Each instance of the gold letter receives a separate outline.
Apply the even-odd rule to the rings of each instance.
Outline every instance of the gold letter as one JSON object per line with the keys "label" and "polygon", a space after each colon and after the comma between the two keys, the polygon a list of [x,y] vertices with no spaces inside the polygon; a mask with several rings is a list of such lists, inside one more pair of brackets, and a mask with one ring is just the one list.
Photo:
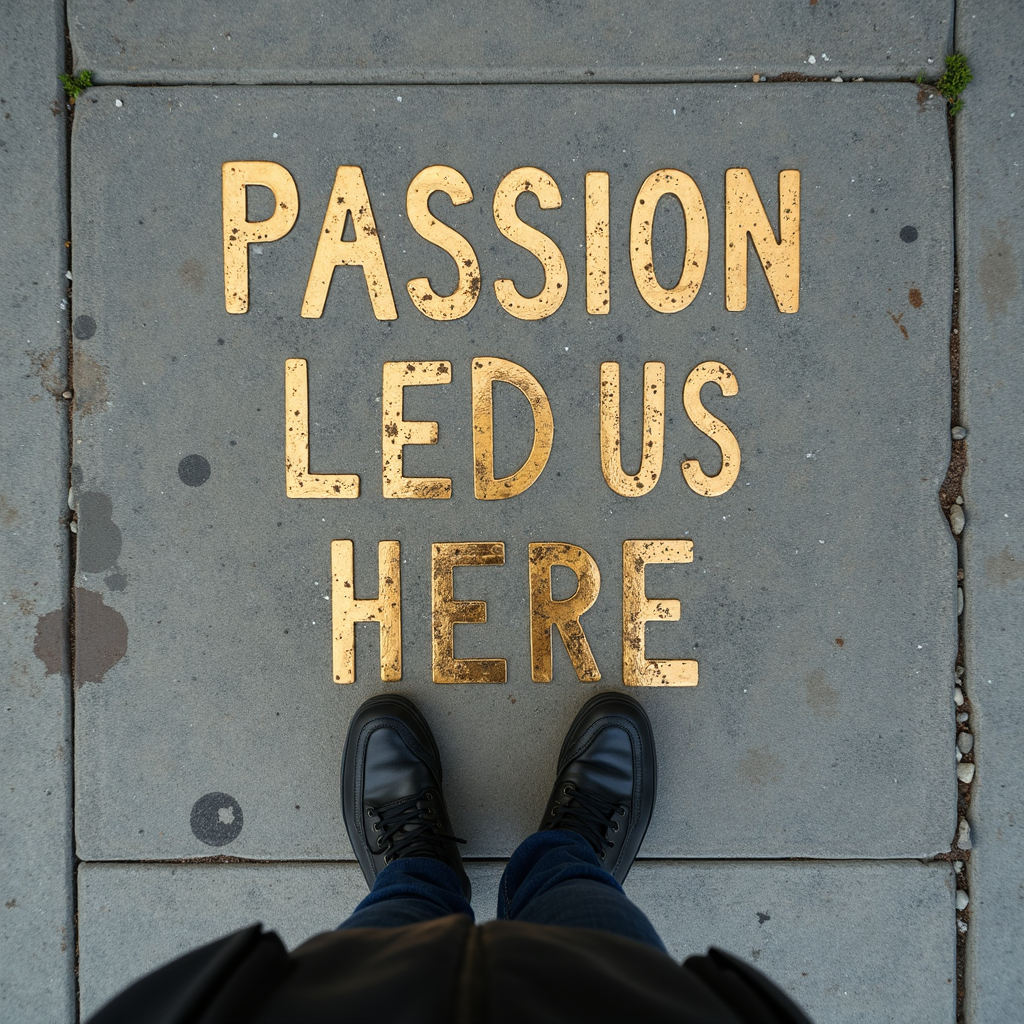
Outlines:
{"label": "gold letter", "polygon": [[623,681],[626,686],[695,686],[698,682],[698,664],[696,660],[648,660],[645,653],[645,626],[648,621],[678,621],[680,617],[680,602],[674,599],[648,599],[645,590],[645,565],[650,564],[677,564],[693,562],[693,546],[690,540],[658,540],[646,541],[623,541]]}
{"label": "gold letter", "polygon": [[441,191],[449,196],[454,206],[464,205],[473,199],[472,189],[462,174],[451,167],[436,165],[424,169],[415,176],[407,189],[407,213],[411,225],[422,237],[447,252],[456,263],[459,277],[455,291],[447,296],[439,295],[426,277],[420,277],[408,282],[407,290],[412,301],[423,314],[434,320],[454,320],[466,316],[474,307],[480,292],[481,276],[476,254],[469,242],[449,226],[435,219],[429,209],[428,200],[434,192]]}
{"label": "gold letter", "polygon": [[[395,320],[397,314],[370,201],[361,168],[357,166],[339,166],[312,264],[300,314],[305,318],[321,318],[334,270],[338,266],[361,266],[375,317],[379,320]],[[343,235],[350,214],[356,238],[344,242]]]}
{"label": "gold letter", "polygon": [[[238,314],[248,310],[248,244],[275,241],[287,235],[296,221],[298,214],[298,194],[294,179],[282,165],[266,161],[237,161],[222,163],[222,208],[225,298],[226,312]],[[250,184],[268,187],[274,195],[275,208],[271,217],[263,221],[248,221],[247,216],[247,188]]]}
{"label": "gold letter", "polygon": [[308,373],[306,359],[297,358],[285,360],[286,418],[285,457],[286,479],[286,495],[291,498],[356,498],[359,494],[359,476],[355,474],[314,475],[310,471],[308,393]]}
{"label": "gold letter", "polygon": [[[632,212],[630,232],[630,253],[633,276],[641,295],[651,308],[664,313],[678,312],[688,306],[696,296],[702,283],[708,258],[709,230],[705,206],[699,189],[691,177],[679,170],[663,169],[650,174],[638,192]],[[685,218],[685,250],[680,278],[672,289],[664,289],[659,283],[654,270],[652,244],[654,218],[659,199],[665,195],[672,195],[680,202]]]}
{"label": "gold letter", "polygon": [[562,202],[559,188],[552,178],[540,169],[525,166],[512,171],[498,184],[493,201],[493,212],[495,223],[502,235],[534,254],[542,264],[545,275],[544,285],[535,297],[522,297],[510,279],[499,279],[494,282],[494,290],[500,304],[514,317],[524,320],[540,320],[553,314],[560,306],[565,297],[567,286],[567,271],[563,255],[555,243],[547,236],[519,219],[516,209],[517,198],[525,191],[533,192],[537,196],[539,207],[544,210],[559,208]]}
{"label": "gold letter", "polygon": [[506,682],[506,659],[454,659],[454,624],[459,623],[485,623],[487,619],[486,603],[482,601],[458,601],[454,599],[453,571],[455,566],[504,565],[504,543],[435,543],[432,547],[432,632],[433,678],[434,683]]}
{"label": "gold letter", "polygon": [[740,450],[737,440],[729,428],[705,409],[701,402],[701,390],[704,384],[713,382],[718,385],[723,395],[732,396],[738,393],[738,383],[735,376],[728,367],[721,363],[710,361],[698,365],[687,377],[683,391],[683,404],[688,418],[700,431],[712,439],[721,451],[721,468],[717,476],[709,477],[703,472],[696,459],[682,462],[681,469],[687,484],[696,493],[707,496],[716,496],[726,493],[736,481],[740,467]]}
{"label": "gold letter", "polygon": [[780,236],[778,242],[750,173],[747,168],[731,168],[726,171],[725,222],[726,309],[732,311],[745,309],[747,301],[747,234],[751,238],[780,312],[795,313],[799,307],[800,250],[800,172],[796,170],[781,170],[778,181]]}
{"label": "gold letter", "polygon": [[[557,626],[578,678],[584,682],[598,681],[601,677],[579,618],[595,603],[600,587],[600,574],[597,564],[589,553],[576,545],[556,543],[530,543],[529,548],[529,573],[531,628],[532,677],[535,682],[549,682],[552,678],[552,625]],[[556,565],[566,566],[574,572],[578,581],[577,589],[572,597],[558,601],[554,599],[551,584],[551,570]]]}
{"label": "gold letter", "polygon": [[664,452],[665,364],[658,362],[647,362],[644,366],[644,388],[643,441],[640,467],[635,475],[627,475],[622,469],[621,450],[619,364],[615,362],[602,362],[601,367],[600,443],[603,475],[609,487],[619,495],[632,496],[647,494],[658,482],[662,468]]}
{"label": "gold letter", "polygon": [[379,622],[380,674],[383,681],[398,681],[402,675],[400,545],[399,541],[381,541],[378,545],[379,590],[377,598],[355,599],[353,542],[349,540],[336,540],[331,543],[332,573],[333,674],[335,683],[352,683],[355,678],[355,622]]}
{"label": "gold letter", "polygon": [[[550,455],[553,439],[553,420],[549,402],[541,385],[527,370],[513,362],[498,358],[473,359],[472,386],[475,497],[482,500],[493,500],[515,496],[530,487],[544,469]],[[515,473],[500,479],[494,479],[493,458],[493,383],[497,380],[513,385],[527,397],[533,410],[534,426],[534,442],[528,459]]]}
{"label": "gold letter", "polygon": [[586,177],[586,214],[585,219],[587,276],[586,287],[587,312],[591,314],[608,314],[610,309],[609,269],[610,265],[609,242],[610,223],[609,204],[609,174],[605,172],[587,172]]}
{"label": "gold letter", "polygon": [[451,363],[444,361],[422,362],[387,362],[383,363],[382,438],[382,473],[383,493],[385,498],[451,498],[451,479],[435,477],[403,477],[403,450],[405,445],[432,445],[437,443],[438,425],[435,421],[406,421],[403,417],[403,389],[407,386],[451,383]]}

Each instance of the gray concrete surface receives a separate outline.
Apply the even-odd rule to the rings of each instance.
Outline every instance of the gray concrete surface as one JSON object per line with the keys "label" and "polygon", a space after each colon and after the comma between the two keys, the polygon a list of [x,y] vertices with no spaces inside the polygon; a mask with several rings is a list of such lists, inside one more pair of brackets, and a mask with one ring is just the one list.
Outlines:
{"label": "gray concrete surface", "polygon": [[[817,863],[645,862],[637,864],[626,883],[627,892],[650,918],[678,961],[715,943],[757,964],[800,1001],[818,1024],[872,1021],[905,1024],[938,1024],[955,1020],[955,944],[951,927],[953,888],[949,865],[905,863]],[[85,864],[79,869],[82,1011],[88,1014],[137,975],[194,946],[257,920],[277,931],[291,948],[317,932],[335,927],[367,891],[356,865],[135,865]],[[476,862],[469,865],[478,920],[492,919],[501,863]]]}
{"label": "gray concrete surface", "polygon": [[3,753],[3,783],[0,800],[0,1016],[7,1021],[64,1021],[73,1017],[75,997],[71,830],[70,677],[61,609],[67,600],[67,491],[67,404],[64,400],[67,306],[65,130],[57,72],[63,65],[63,4],[26,5],[5,0],[0,6],[0,304],[0,747]]}
{"label": "gray concrete surface", "polygon": [[236,0],[192,7],[184,20],[177,5],[142,4],[127,8],[122,0],[70,0],[68,21],[78,66],[94,69],[101,83],[236,84],[391,82],[695,81],[749,78],[753,73],[906,78],[939,69],[951,37],[952,0],[845,0],[841,3],[738,0],[716,4],[655,0],[641,7],[598,0],[544,3],[516,0],[494,7],[456,0],[421,7],[391,0],[375,5],[372,19],[359,3],[296,2],[283,6],[270,0]]}
{"label": "gray concrete surface", "polygon": [[[245,824],[219,852],[265,859],[342,859],[335,776],[349,716],[368,695],[397,687],[420,701],[446,756],[452,812],[473,856],[506,856],[539,816],[564,729],[595,686],[579,682],[557,638],[553,683],[531,682],[527,544],[550,540],[583,545],[601,567],[602,593],[583,621],[606,688],[622,685],[622,542],[635,538],[692,539],[693,564],[651,568],[648,594],[682,599],[682,621],[648,628],[648,657],[697,658],[701,680],[695,688],[639,688],[658,728],[663,808],[647,840],[648,856],[921,857],[946,849],[955,829],[949,684],[955,650],[954,545],[935,498],[949,458],[947,344],[951,286],[951,185],[943,105],[907,84],[531,88],[444,87],[317,89],[92,89],[78,106],[73,139],[76,334],[75,499],[80,519],[78,636],[118,635],[121,646],[80,680],[76,709],[78,852],[85,859],[166,859],[210,854],[192,827],[191,809],[207,792],[231,795]],[[526,366],[548,392],[556,428],[551,460],[533,487],[504,502],[474,498],[470,370],[476,356],[498,356]],[[632,281],[627,237],[634,194],[652,170],[679,166],[695,177],[708,205],[710,258],[697,299],[675,316],[649,309]],[[774,218],[780,169],[802,171],[802,289],[798,313],[780,313],[754,256],[746,310],[724,310],[724,179],[731,166],[749,167]],[[404,673],[401,683],[381,683],[374,631],[358,633],[356,683],[335,686],[331,674],[330,542],[354,539],[357,596],[375,592],[377,541],[401,540]],[[455,287],[451,261],[409,230],[403,196],[415,173],[441,160],[465,173],[478,197],[450,215],[478,252],[484,284],[475,309],[460,321],[434,322],[413,308],[404,283],[426,272],[442,291]],[[297,225],[282,241],[252,247],[249,313],[226,313],[221,245],[221,162],[271,157],[293,174],[300,195]],[[363,167],[399,316],[375,320],[359,268],[339,268],[320,320],[298,314],[337,165]],[[490,207],[495,184],[513,168],[537,163],[561,185],[562,208],[521,214],[551,233],[567,259],[566,301],[544,321],[514,320],[495,300],[493,280],[510,276],[527,295],[542,286],[536,259],[498,235]],[[619,497],[600,475],[598,387],[602,360],[621,361],[626,428],[639,432],[642,361],[666,363],[666,466],[660,483],[643,497]],[[503,541],[505,566],[457,570],[457,594],[489,602],[489,622],[456,629],[456,656],[507,658],[508,684],[439,686],[431,683],[431,543]],[[382,361],[450,360],[452,384],[406,391],[406,417],[439,421],[439,444],[407,449],[407,474],[451,477],[451,500],[385,499],[380,478]],[[739,438],[743,461],[734,487],[717,498],[693,493],[678,466],[688,456],[717,471],[718,451],[682,416],[680,393],[689,370],[707,359],[726,361],[740,383],[737,397],[704,397]],[[285,496],[284,360],[308,359],[313,471],[359,473],[357,500],[299,500]],[[611,172],[611,312],[589,317],[584,308],[584,172]],[[498,455],[513,469],[529,450],[531,417],[507,386],[497,405]],[[682,264],[679,208],[661,204],[653,258],[673,280]],[[180,466],[195,454],[210,474],[190,487]]]}
{"label": "gray concrete surface", "polygon": [[970,813],[974,845],[969,866],[970,894],[965,1003],[967,1020],[981,1024],[1019,1019],[1024,999],[1024,709],[1021,683],[1024,676],[1024,518],[1020,502],[1024,489],[1024,408],[1019,397],[1024,383],[1022,268],[1024,257],[1018,225],[1024,214],[1024,135],[1021,87],[1024,76],[1024,21],[1017,3],[959,3],[957,45],[969,58],[975,80],[965,95],[966,107],[957,122],[958,227],[963,425],[968,428],[968,469],[963,483],[967,524],[963,536],[966,602],[964,614],[965,692],[970,702],[977,766]]}

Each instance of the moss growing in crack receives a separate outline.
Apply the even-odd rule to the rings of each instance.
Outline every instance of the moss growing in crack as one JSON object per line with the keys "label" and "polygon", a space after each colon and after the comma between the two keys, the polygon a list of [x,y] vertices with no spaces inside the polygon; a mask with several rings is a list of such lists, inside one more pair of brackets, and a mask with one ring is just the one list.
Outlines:
{"label": "moss growing in crack", "polygon": [[82,70],[78,75],[74,76],[62,73],[58,76],[68,98],[69,102],[73,104],[78,97],[88,88],[92,86],[91,71],[87,70]]}
{"label": "moss growing in crack", "polygon": [[949,54],[945,59],[946,70],[936,83],[936,90],[949,101],[949,112],[952,117],[960,112],[964,105],[960,95],[973,78],[966,57],[962,54]]}

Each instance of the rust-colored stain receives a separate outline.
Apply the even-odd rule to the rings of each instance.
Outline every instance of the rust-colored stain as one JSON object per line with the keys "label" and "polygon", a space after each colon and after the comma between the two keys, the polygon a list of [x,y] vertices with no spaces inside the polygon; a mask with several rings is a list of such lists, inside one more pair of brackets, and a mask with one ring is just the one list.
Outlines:
{"label": "rust-colored stain", "polygon": [[105,408],[109,400],[107,385],[107,368],[76,346],[74,356],[75,411],[84,415],[92,414]]}
{"label": "rust-colored stain", "polygon": [[66,610],[62,607],[38,617],[33,651],[46,668],[46,675],[59,674],[64,670],[64,650],[67,631],[66,624]]}
{"label": "rust-colored stain", "polygon": [[0,494],[0,525],[7,526],[12,526],[17,519],[19,514],[16,508],[10,505],[4,496]]}
{"label": "rust-colored stain", "polygon": [[47,391],[54,397],[60,398],[65,387],[61,363],[57,350],[46,352],[28,352],[34,374],[38,377]]}
{"label": "rust-colored stain", "polygon": [[890,311],[886,311],[901,332],[905,340],[909,340],[909,334],[907,328],[902,323],[904,312],[897,315]]}
{"label": "rust-colored stain", "polygon": [[914,309],[919,309],[923,304],[923,298],[920,290],[916,288],[910,288],[908,295],[908,300]]}
{"label": "rust-colored stain", "polygon": [[835,640],[835,644],[841,648],[844,646],[844,638],[838,636]]}
{"label": "rust-colored stain", "polygon": [[76,588],[76,601],[74,679],[75,687],[80,688],[85,682],[102,682],[107,671],[124,657],[127,651],[128,631],[124,618],[118,611],[105,605],[101,594],[82,588]]}

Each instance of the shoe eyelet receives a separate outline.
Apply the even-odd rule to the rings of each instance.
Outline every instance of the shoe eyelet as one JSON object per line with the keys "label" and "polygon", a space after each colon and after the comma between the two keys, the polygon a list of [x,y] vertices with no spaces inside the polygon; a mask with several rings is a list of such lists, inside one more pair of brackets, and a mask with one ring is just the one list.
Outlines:
{"label": "shoe eyelet", "polygon": [[606,854],[605,850],[602,850],[600,854],[600,859],[602,862],[606,860]]}
{"label": "shoe eyelet", "polygon": [[381,831],[379,823],[374,823],[373,826],[373,831],[375,832],[379,832]]}
{"label": "shoe eyelet", "polygon": [[427,791],[426,798],[429,802],[433,802],[434,798],[434,794],[433,791]]}
{"label": "shoe eyelet", "polygon": [[366,811],[367,816],[372,818],[374,816],[374,812],[372,808],[367,808]]}
{"label": "shoe eyelet", "polygon": [[617,833],[619,830],[619,823],[617,822],[613,822],[613,831]]}
{"label": "shoe eyelet", "polygon": [[551,812],[553,816],[554,812],[558,810],[560,806],[560,802],[556,802],[552,805]]}

